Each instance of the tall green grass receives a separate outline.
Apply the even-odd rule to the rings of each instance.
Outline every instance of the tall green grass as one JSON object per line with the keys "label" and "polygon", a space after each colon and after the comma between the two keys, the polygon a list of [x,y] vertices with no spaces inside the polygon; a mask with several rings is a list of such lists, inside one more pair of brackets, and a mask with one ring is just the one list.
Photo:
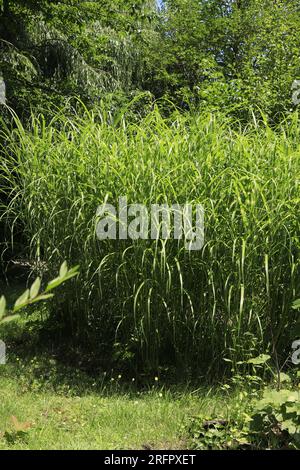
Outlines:
{"label": "tall green grass", "polygon": [[[172,120],[166,120],[155,110],[137,125],[128,123],[122,117],[113,125],[108,125],[106,112],[91,113],[69,120],[61,112],[47,125],[42,116],[33,116],[29,131],[16,118],[14,131],[2,130],[1,191],[8,195],[9,202],[2,209],[2,215],[13,236],[21,226],[27,243],[27,256],[46,263],[51,275],[61,260],[67,259],[70,265],[81,264],[81,275],[75,284],[70,285],[53,308],[52,315],[67,327],[68,331],[119,361],[141,368],[175,365],[180,370],[195,368],[210,373],[221,371],[226,364],[223,359],[230,359],[233,365],[263,351],[277,352],[281,361],[290,346],[289,334],[294,321],[291,305],[295,295],[299,295],[299,227],[300,123],[297,115],[292,115],[278,130],[272,130],[263,120],[261,124],[253,123],[244,131],[224,117],[210,115],[194,116],[173,115]],[[182,242],[171,240],[146,241],[116,240],[98,241],[95,232],[95,216],[97,207],[106,199],[114,205],[123,194],[127,196],[129,203],[201,203],[205,209],[205,245],[201,251],[187,252]]]}

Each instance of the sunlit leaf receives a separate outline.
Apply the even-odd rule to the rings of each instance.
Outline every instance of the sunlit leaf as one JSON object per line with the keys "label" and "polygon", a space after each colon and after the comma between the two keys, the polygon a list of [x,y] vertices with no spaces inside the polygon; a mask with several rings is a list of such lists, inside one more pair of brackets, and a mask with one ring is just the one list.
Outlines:
{"label": "sunlit leaf", "polygon": [[30,289],[30,299],[34,299],[38,294],[40,289],[41,284],[41,280],[38,276],[32,285]]}
{"label": "sunlit leaf", "polygon": [[6,323],[16,320],[20,318],[20,315],[18,314],[14,314],[16,315],[11,315],[4,317],[1,321],[1,323]]}
{"label": "sunlit leaf", "polygon": [[28,288],[17,300],[15,303],[14,308],[13,310],[16,311],[20,309],[21,308],[26,305],[29,298],[29,294],[30,292]]}
{"label": "sunlit leaf", "polygon": [[259,357],[249,359],[247,362],[247,363],[255,365],[262,365],[266,363],[270,358],[271,360],[271,356],[270,356],[266,354],[262,354],[258,356]]}
{"label": "sunlit leaf", "polygon": [[0,301],[0,320],[4,317],[6,309],[6,300],[4,296],[1,296]]}
{"label": "sunlit leaf", "polygon": [[60,268],[59,275],[60,278],[64,278],[66,275],[68,271],[68,268],[67,263],[68,262],[64,261]]}
{"label": "sunlit leaf", "polygon": [[292,307],[294,309],[300,309],[300,299],[298,299],[294,301]]}

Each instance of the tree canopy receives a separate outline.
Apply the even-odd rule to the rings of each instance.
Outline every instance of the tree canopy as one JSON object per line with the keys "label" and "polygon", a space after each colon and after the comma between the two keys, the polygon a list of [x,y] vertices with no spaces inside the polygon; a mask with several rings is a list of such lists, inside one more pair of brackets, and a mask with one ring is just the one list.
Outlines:
{"label": "tree canopy", "polygon": [[154,99],[167,98],[183,109],[195,106],[202,108],[230,110],[246,118],[253,109],[260,109],[273,119],[289,111],[292,106],[291,89],[293,81],[299,77],[300,60],[299,56],[300,36],[299,2],[295,0],[165,0],[159,9],[156,1],[130,0],[59,1],[53,0],[2,0],[0,28],[0,69],[6,84],[7,103],[22,114],[31,106],[43,106],[49,103],[60,104],[69,96],[79,96],[89,107],[110,96],[118,96],[125,100],[141,91],[147,91]]}

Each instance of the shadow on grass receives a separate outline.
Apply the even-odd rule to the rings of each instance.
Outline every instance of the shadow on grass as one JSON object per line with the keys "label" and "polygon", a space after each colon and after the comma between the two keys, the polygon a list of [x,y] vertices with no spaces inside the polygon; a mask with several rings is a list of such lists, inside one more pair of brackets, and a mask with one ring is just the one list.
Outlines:
{"label": "shadow on grass", "polygon": [[[17,321],[1,325],[0,330],[0,337],[6,344],[7,352],[6,365],[0,367],[0,378],[5,377],[16,381],[22,392],[31,391],[52,391],[57,394],[73,396],[82,396],[90,393],[103,395],[101,396],[122,395],[135,397],[141,395],[155,393],[168,393],[175,397],[192,391],[196,392],[198,381],[188,382],[183,380],[178,382],[173,371],[169,370],[140,374],[114,368],[105,357],[97,357],[96,354],[76,346],[71,339],[59,338],[53,332],[46,329],[41,317],[43,313],[41,310]],[[202,381],[201,391],[207,390]]]}

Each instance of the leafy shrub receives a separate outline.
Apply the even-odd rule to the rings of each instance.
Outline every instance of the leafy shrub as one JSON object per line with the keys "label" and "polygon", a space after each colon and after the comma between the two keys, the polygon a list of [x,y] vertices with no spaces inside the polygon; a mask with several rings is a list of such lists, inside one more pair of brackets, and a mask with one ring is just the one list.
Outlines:
{"label": "leafy shrub", "polygon": [[[282,381],[291,385],[291,389],[276,390],[269,387],[263,388],[258,397],[257,389],[245,389],[234,398],[226,414],[222,413],[218,416],[199,416],[191,418],[185,430],[188,436],[188,441],[191,447],[199,450],[210,449],[228,450],[233,449],[300,449],[300,391],[293,388],[292,379],[286,374],[282,374]],[[244,388],[246,383],[245,379]]]}
{"label": "leafy shrub", "polygon": [[200,450],[232,450],[245,449],[249,447],[247,425],[242,426],[236,421],[229,421],[222,419],[213,419],[210,417],[198,417],[192,419],[187,430],[190,437],[189,444],[193,449]]}
{"label": "leafy shrub", "polygon": [[250,431],[254,432],[255,439],[259,448],[291,448],[300,449],[300,392],[286,389],[278,390],[267,390],[264,391],[262,399],[255,403],[252,415],[252,420],[250,426]]}
{"label": "leafy shrub", "polygon": [[67,263],[65,261],[60,268],[59,274],[56,278],[49,282],[43,291],[41,293],[41,280],[38,276],[33,283],[30,289],[26,289],[19,297],[14,304],[13,308],[11,310],[11,315],[7,315],[6,300],[3,294],[1,297],[0,300],[0,324],[6,322],[11,321],[18,318],[19,314],[16,313],[22,309],[37,302],[43,301],[51,298],[55,295],[51,291],[59,286],[68,280],[78,275],[78,266],[68,269]]}

